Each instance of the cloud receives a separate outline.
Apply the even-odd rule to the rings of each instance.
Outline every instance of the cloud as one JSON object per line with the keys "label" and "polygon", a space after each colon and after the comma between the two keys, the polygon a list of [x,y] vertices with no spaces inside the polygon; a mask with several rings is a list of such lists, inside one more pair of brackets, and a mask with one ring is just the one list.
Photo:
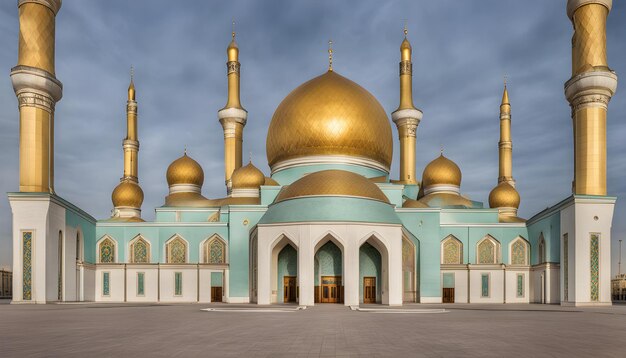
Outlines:
{"label": "cloud", "polygon": [[[459,164],[464,174],[462,190],[474,200],[485,201],[497,178],[498,116],[503,74],[508,74],[513,116],[514,173],[522,199],[520,214],[526,218],[569,195],[573,169],[570,109],[563,95],[563,84],[570,76],[570,43],[572,30],[562,2],[538,0],[520,2],[484,1],[332,1],[220,2],[186,1],[175,4],[167,1],[106,1],[65,2],[57,18],[57,77],[64,83],[64,97],[56,109],[56,191],[99,219],[108,217],[111,209],[110,194],[122,174],[122,140],[125,134],[125,105],[129,66],[134,64],[139,107],[140,181],[146,197],[142,210],[147,219],[153,218],[153,208],[162,205],[167,189],[164,173],[169,163],[181,155],[185,146],[207,173],[203,194],[210,197],[224,196],[222,135],[216,112],[226,103],[225,49],[230,40],[231,18],[235,18],[242,65],[242,102],[250,116],[244,134],[244,152],[252,152],[254,162],[268,174],[265,155],[265,134],[274,110],[289,92],[303,82],[324,72],[327,65],[327,40],[334,40],[334,69],[372,92],[389,113],[398,105],[398,59],[404,18],[408,18],[409,36],[413,46],[415,104],[425,112],[418,131],[417,160],[418,172],[444,148],[447,156]],[[18,190],[18,111],[8,75],[0,79],[0,189],[5,192]],[[610,195],[625,196],[626,137],[626,98],[618,91],[609,107],[608,138],[609,162],[608,182]],[[0,4],[0,67],[8,71],[16,62],[18,32],[17,11],[14,1]],[[626,73],[626,43],[617,40],[626,36],[624,3],[616,1],[608,22],[609,60],[617,73]],[[0,200],[0,267],[11,261],[11,213],[7,200]],[[613,241],[626,235],[626,205],[618,201],[613,228]],[[392,171],[397,177],[399,153],[396,146]]]}

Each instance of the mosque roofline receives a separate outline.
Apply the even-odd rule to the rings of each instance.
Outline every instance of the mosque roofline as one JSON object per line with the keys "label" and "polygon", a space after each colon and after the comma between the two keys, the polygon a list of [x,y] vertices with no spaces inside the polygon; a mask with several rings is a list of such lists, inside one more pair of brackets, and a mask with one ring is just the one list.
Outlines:
{"label": "mosque roofline", "polygon": [[53,193],[33,192],[10,192],[6,194],[10,200],[16,199],[21,200],[32,200],[46,198],[58,205],[62,206],[70,210],[76,214],[82,217],[86,220],[92,223],[96,223],[98,221],[94,217],[89,214],[72,203]]}
{"label": "mosque roofline", "polygon": [[527,226],[532,224],[558,212],[564,208],[574,203],[579,202],[597,201],[597,203],[608,203],[613,204],[617,200],[616,196],[585,195],[584,195],[573,194],[564,199],[552,206],[546,208],[533,216],[526,221]]}

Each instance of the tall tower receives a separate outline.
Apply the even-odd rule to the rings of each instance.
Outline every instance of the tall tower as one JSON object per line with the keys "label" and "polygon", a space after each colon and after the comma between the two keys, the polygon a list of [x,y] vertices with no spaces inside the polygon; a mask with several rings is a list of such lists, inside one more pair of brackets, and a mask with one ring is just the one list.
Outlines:
{"label": "tall tower", "polygon": [[120,184],[115,188],[112,194],[112,200],[114,208],[111,217],[123,220],[136,221],[141,221],[141,207],[144,197],[143,191],[138,183],[138,155],[139,145],[137,127],[137,103],[135,99],[135,88],[133,78],[133,70],[131,67],[131,77],[128,90],[127,113],[127,135],[123,142],[124,160],[124,167],[123,176],[120,180]]}
{"label": "tall tower", "polygon": [[616,198],[607,196],[606,179],[607,166],[606,161],[606,121],[608,104],[617,87],[617,75],[608,68],[606,46],[606,21],[612,5],[612,0],[567,0],[567,14],[573,24],[574,32],[572,39],[572,76],[565,84],[565,95],[571,106],[574,140],[574,166],[573,197],[562,207],[560,217],[560,300],[563,305],[611,305],[611,228]]}
{"label": "tall tower", "polygon": [[508,91],[505,82],[502,100],[500,107],[500,137],[499,144],[499,170],[498,183],[489,194],[489,204],[491,208],[498,208],[500,222],[523,222],[524,220],[517,217],[517,214],[520,203],[520,196],[515,187],[515,182],[512,176],[512,152],[511,129],[511,108],[509,100]]}
{"label": "tall tower", "polygon": [[500,140],[498,144],[499,148],[499,172],[498,183],[506,182],[515,188],[515,181],[512,176],[512,152],[511,129],[511,107],[509,101],[508,90],[505,82],[502,100],[500,107]]}
{"label": "tall tower", "polygon": [[612,6],[612,0],[569,0],[567,4],[567,14],[573,24],[574,30],[572,41],[572,78],[565,83],[565,95],[572,109],[574,140],[574,172],[573,190],[574,194],[593,195],[606,195],[606,120],[608,104],[617,87],[617,75],[608,67],[606,49],[606,21]]}
{"label": "tall tower", "polygon": [[242,166],[242,153],[243,129],[247,120],[247,112],[242,106],[240,102],[240,75],[239,50],[235,38],[235,32],[233,27],[232,35],[232,39],[227,49],[228,62],[227,63],[228,89],[228,99],[225,107],[218,111],[218,118],[223,128],[224,136],[224,153],[225,175],[225,183],[229,194],[231,190],[231,178],[233,171]]}
{"label": "tall tower", "polygon": [[18,0],[19,16],[19,33],[18,64],[11,69],[11,79],[18,101],[20,116],[20,142],[19,146],[20,166],[19,192],[41,192],[54,193],[54,114],[55,104],[62,98],[62,84],[55,76],[55,17],[61,6],[61,0]]}
{"label": "tall tower", "polygon": [[415,159],[416,153],[416,130],[423,115],[421,111],[414,106],[412,95],[412,61],[411,63],[412,49],[407,37],[408,32],[405,26],[404,33],[404,39],[400,48],[401,56],[401,60],[399,64],[400,88],[400,103],[398,109],[391,114],[393,120],[397,127],[399,136],[400,146],[400,173],[399,182],[407,184],[417,184]]}

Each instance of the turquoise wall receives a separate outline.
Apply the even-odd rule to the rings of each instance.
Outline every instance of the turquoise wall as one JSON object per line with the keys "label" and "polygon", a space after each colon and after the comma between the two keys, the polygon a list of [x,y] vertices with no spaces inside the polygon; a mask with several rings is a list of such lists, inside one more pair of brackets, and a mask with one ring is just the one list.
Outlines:
{"label": "turquoise wall", "polygon": [[541,233],[544,236],[546,253],[546,261],[554,263],[560,263],[560,245],[561,241],[560,224],[560,211],[556,211],[550,215],[542,219],[532,223],[528,226],[529,238],[531,245],[531,264],[539,264],[539,259],[538,255],[539,251],[539,240]]}
{"label": "turquoise wall", "polygon": [[211,286],[214,287],[223,287],[223,273],[219,272],[212,272],[211,275]]}
{"label": "turquoise wall", "polygon": [[[83,236],[83,257],[85,262],[91,263],[95,263],[95,251],[96,223],[66,207],[66,225],[75,228],[79,228]],[[75,237],[71,239],[75,240]]]}
{"label": "turquoise wall", "polygon": [[315,286],[319,286],[320,278],[322,276],[343,276],[342,265],[342,251],[331,241],[329,241],[320,248],[315,255]]}
{"label": "turquoise wall", "polygon": [[278,256],[277,271],[277,302],[284,302],[284,276],[297,276],[297,252],[292,246],[288,244],[281,250]]}
{"label": "turquoise wall", "polygon": [[382,298],[381,261],[382,261],[381,256],[377,249],[368,243],[364,243],[360,248],[359,253],[359,277],[360,281],[359,286],[359,302],[363,304],[363,295],[364,291],[363,289],[364,277],[376,277],[376,299],[377,303],[382,302]]}

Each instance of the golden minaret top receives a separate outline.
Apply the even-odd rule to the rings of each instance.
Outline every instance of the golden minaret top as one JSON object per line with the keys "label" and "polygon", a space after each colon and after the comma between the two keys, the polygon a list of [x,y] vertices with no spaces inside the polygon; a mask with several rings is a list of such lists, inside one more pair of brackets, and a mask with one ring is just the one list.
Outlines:
{"label": "golden minaret top", "polygon": [[404,31],[404,38],[400,47],[401,56],[400,67],[400,102],[398,110],[407,109],[416,109],[413,103],[412,94],[412,47],[407,37],[408,33],[408,30],[405,24]]}
{"label": "golden minaret top", "polygon": [[135,96],[134,77],[134,68],[131,64],[130,73],[130,83],[128,89],[128,100],[132,100],[133,101],[135,100]]}
{"label": "golden minaret top", "polygon": [[226,106],[223,108],[234,108],[243,109],[243,108],[240,102],[240,75],[239,50],[235,40],[236,34],[234,26],[236,22],[232,21],[232,39],[227,49],[227,54],[228,60],[227,64],[228,86],[228,98]]}

